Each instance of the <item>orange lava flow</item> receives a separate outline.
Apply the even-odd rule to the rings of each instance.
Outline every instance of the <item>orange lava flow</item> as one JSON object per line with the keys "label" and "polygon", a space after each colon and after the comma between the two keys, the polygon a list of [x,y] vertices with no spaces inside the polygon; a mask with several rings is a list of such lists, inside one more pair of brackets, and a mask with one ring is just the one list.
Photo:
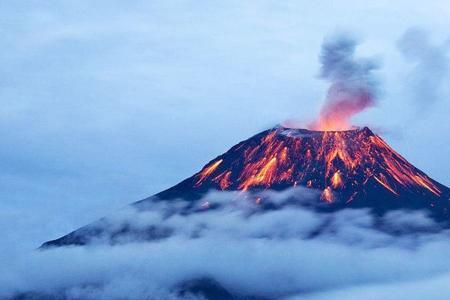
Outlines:
{"label": "orange lava flow", "polygon": [[[385,179],[380,179],[375,176],[374,175],[374,179],[378,182],[384,187],[391,192],[396,195],[400,195],[386,182],[385,183]],[[384,176],[380,177],[383,178],[384,178]],[[382,175],[381,173],[380,175]]]}
{"label": "orange lava flow", "polygon": [[438,196],[440,196],[441,192],[440,190],[427,179],[425,178],[423,178],[417,175],[415,175],[415,181],[423,186],[433,193]]}
{"label": "orange lava flow", "polygon": [[200,186],[203,181],[216,170],[218,166],[222,163],[223,159],[221,159],[206,167],[200,172],[198,181],[197,181],[195,185],[196,187]]}
{"label": "orange lava flow", "polygon": [[359,192],[363,191],[365,186],[369,184],[377,184],[399,197],[405,191],[422,195],[426,193],[439,197],[442,193],[438,184],[407,161],[379,137],[366,128],[354,130],[325,132],[302,130],[292,130],[285,128],[278,128],[266,132],[254,138],[247,140],[233,148],[219,159],[206,166],[195,177],[194,186],[199,187],[205,184],[209,187],[225,190],[247,190],[251,188],[266,189],[276,185],[281,187],[292,186],[303,186],[321,191],[321,198],[328,203],[336,201],[343,192],[347,196],[343,201],[358,199]]}
{"label": "orange lava flow", "polygon": [[222,173],[213,179],[213,181],[218,182],[221,189],[223,190],[227,189],[230,185],[231,184],[230,177],[232,173],[231,171],[227,171],[223,173]]}
{"label": "orange lava flow", "polygon": [[271,159],[266,163],[264,165],[258,172],[256,175],[253,175],[242,182],[242,183],[239,187],[239,189],[246,190],[251,186],[261,184],[270,185],[271,182],[275,171],[277,162],[277,159],[278,158],[274,157]]}
{"label": "orange lava flow", "polygon": [[437,186],[425,175],[420,174],[417,170],[413,167],[402,157],[392,149],[382,140],[378,137],[376,137],[371,140],[380,146],[389,150],[389,152],[383,153],[381,155],[386,165],[386,171],[394,178],[396,182],[404,186],[411,186],[419,185],[425,188],[437,196],[440,196],[441,192]]}

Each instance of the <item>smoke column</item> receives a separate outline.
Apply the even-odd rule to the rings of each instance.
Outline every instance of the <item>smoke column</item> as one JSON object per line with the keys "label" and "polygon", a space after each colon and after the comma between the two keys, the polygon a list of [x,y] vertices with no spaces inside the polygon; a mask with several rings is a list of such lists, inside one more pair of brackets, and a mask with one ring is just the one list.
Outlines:
{"label": "smoke column", "polygon": [[411,87],[409,89],[412,93],[412,98],[416,100],[420,112],[431,107],[431,104],[443,98],[442,92],[448,79],[450,67],[449,47],[446,43],[438,44],[433,42],[429,33],[423,29],[417,28],[410,28],[400,38],[397,43],[397,47],[407,61],[415,66],[409,75]]}
{"label": "smoke column", "polygon": [[346,35],[340,35],[326,39],[322,45],[320,57],[321,67],[320,77],[330,82],[326,100],[317,119],[309,125],[309,128],[315,130],[345,130],[351,128],[351,118],[356,114],[375,104],[377,89],[377,81],[372,72],[378,68],[378,64],[376,60],[372,59],[359,59],[355,58],[355,51],[358,44],[354,38]]}

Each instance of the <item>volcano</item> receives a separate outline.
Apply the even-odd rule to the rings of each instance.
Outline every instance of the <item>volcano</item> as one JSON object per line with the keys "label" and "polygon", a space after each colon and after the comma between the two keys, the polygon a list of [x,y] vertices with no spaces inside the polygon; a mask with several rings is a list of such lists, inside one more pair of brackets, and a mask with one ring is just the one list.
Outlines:
{"label": "volcano", "polygon": [[[256,192],[266,190],[275,190],[280,191],[294,187],[303,187],[318,192],[315,202],[318,209],[329,212],[345,208],[368,208],[375,214],[381,215],[389,211],[397,209],[426,210],[434,218],[444,222],[449,219],[450,199],[450,189],[434,180],[415,167],[393,149],[379,136],[375,134],[367,127],[341,131],[315,131],[303,129],[295,129],[278,126],[262,132],[236,145],[204,166],[197,174],[162,192],[133,204],[138,210],[143,210],[156,201],[168,201],[180,199],[194,203],[200,200],[211,190]],[[58,239],[44,243],[42,247],[69,245],[86,245],[95,237],[102,234],[102,226],[95,222]],[[146,235],[154,239],[163,237],[170,233],[154,228],[146,229]],[[114,232],[114,237],[130,232],[128,227],[121,227]],[[262,201],[259,197],[254,201]]]}

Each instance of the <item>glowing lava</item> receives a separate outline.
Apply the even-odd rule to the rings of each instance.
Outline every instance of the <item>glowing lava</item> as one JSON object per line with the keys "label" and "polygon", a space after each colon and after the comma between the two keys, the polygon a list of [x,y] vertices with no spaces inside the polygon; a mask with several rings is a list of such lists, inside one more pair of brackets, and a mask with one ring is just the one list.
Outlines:
{"label": "glowing lava", "polygon": [[215,162],[208,166],[207,166],[200,172],[198,182],[197,180],[196,186],[200,185],[203,180],[213,173],[222,162],[224,160],[219,160]]}
{"label": "glowing lava", "polygon": [[337,189],[343,185],[343,182],[339,171],[338,171],[336,172],[335,172],[331,179],[332,184],[333,188]]}
{"label": "glowing lava", "polygon": [[313,131],[302,129],[291,129],[277,126],[237,145],[221,156],[211,162],[193,177],[193,187],[200,189],[213,188],[223,190],[280,189],[287,187],[303,186],[320,191],[322,200],[329,204],[337,201],[354,202],[372,192],[375,198],[383,191],[395,198],[408,197],[441,197],[443,186],[433,180],[408,162],[381,139],[367,128],[342,131]]}
{"label": "glowing lava", "polygon": [[323,191],[321,195],[321,199],[329,203],[332,203],[334,200],[334,196],[332,191],[330,187],[326,187]]}

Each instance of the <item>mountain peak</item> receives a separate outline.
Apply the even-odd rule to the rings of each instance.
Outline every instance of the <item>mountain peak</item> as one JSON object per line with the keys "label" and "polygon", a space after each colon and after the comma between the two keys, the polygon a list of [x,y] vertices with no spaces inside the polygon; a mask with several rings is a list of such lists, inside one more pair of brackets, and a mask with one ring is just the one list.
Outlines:
{"label": "mountain peak", "polygon": [[163,198],[170,198],[183,194],[198,198],[210,189],[223,190],[241,190],[246,191],[270,189],[278,190],[300,186],[320,191],[321,201],[336,206],[372,206],[392,208],[424,206],[432,208],[446,206],[450,195],[448,188],[438,183],[416,168],[387,144],[381,137],[375,134],[367,127],[358,128],[342,131],[319,131],[291,128],[280,125],[262,132],[236,145],[226,152],[208,163],[201,171],[172,188],[159,194]]}
{"label": "mountain peak", "polygon": [[277,125],[270,130],[277,132],[278,134],[282,134],[293,137],[301,137],[317,135],[331,134],[335,134],[339,135],[344,134],[363,134],[367,136],[371,136],[376,135],[367,127],[355,127],[351,129],[343,130],[330,130],[324,131],[307,129],[303,128],[297,128],[289,127],[281,125]]}
{"label": "mountain peak", "polygon": [[[316,131],[278,126],[262,132],[234,146],[228,151],[209,162],[197,173],[169,189],[133,204],[139,210],[144,210],[156,201],[168,201],[179,199],[192,202],[193,206],[211,190],[234,191],[245,191],[250,194],[257,193],[262,190],[281,190],[295,188],[296,193],[301,193],[308,189],[318,197],[312,205],[317,209],[329,211],[345,208],[368,208],[378,215],[396,209],[427,209],[435,219],[449,221],[448,214],[450,207],[450,190],[429,177],[396,152],[381,138],[366,127],[343,131]],[[98,237],[104,230],[103,225],[91,224],[58,239],[45,243],[42,247],[79,244],[85,244]],[[153,238],[166,235],[165,231],[160,232],[153,229],[148,232]],[[128,228],[120,228],[111,238],[128,232]],[[264,199],[256,197],[256,204],[264,204]]]}

